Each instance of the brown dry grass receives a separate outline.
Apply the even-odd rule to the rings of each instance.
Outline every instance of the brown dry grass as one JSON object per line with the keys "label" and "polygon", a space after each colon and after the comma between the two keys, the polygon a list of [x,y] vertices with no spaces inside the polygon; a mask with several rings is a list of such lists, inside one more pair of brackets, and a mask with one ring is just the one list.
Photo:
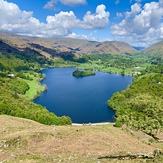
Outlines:
{"label": "brown dry grass", "polygon": [[125,54],[126,52],[129,53],[135,53],[138,51],[136,50],[127,44],[120,42],[115,41],[100,43],[102,42],[93,42],[86,40],[81,39],[65,38],[44,38],[34,37],[19,35],[7,33],[0,32],[0,39],[5,39],[8,44],[17,48],[20,50],[22,50],[28,47],[29,48],[33,49],[39,52],[43,55],[47,57],[50,57],[50,54],[46,53],[40,49],[35,48],[31,47],[28,43],[34,43],[38,44],[47,48],[54,49],[58,50],[63,52],[70,51],[71,48],[76,49],[80,49],[79,51],[77,50],[76,53],[87,54]]}
{"label": "brown dry grass", "polygon": [[[99,162],[111,162],[107,159],[98,160],[98,158],[111,154],[123,152],[124,153],[128,152],[135,153],[144,153],[151,152],[156,148],[143,143],[135,137],[119,128],[116,128],[111,125],[83,126],[46,126],[35,122],[30,120],[2,115],[0,117],[0,162],[25,162],[29,163],[52,162]],[[135,162],[135,161],[130,160],[124,162]],[[116,163],[116,160],[111,161]],[[122,160],[118,162],[123,162]]]}

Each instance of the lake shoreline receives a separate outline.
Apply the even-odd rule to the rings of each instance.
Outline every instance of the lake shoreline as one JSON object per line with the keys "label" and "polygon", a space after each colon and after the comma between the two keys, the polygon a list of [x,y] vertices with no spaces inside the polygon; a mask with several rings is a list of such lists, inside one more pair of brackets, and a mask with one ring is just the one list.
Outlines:
{"label": "lake shoreline", "polygon": [[104,125],[112,124],[113,125],[116,123],[114,122],[101,122],[97,123],[81,123],[83,124],[79,123],[72,123],[72,126],[91,126]]}
{"label": "lake shoreline", "polygon": [[[91,89],[91,96],[87,96],[90,98],[90,102],[94,97],[96,99],[99,94],[100,93],[96,93],[97,91],[104,95],[104,101],[102,104],[102,106],[98,106],[97,102],[96,106],[93,101],[91,104],[95,105],[94,107],[93,105],[94,110],[89,114],[96,114],[92,117],[96,117],[96,115],[98,115],[104,114],[105,119],[99,118],[97,118],[97,121],[95,120],[92,122],[88,119],[84,121],[83,120],[75,119],[75,115],[69,108],[68,112],[67,109],[65,114],[64,109],[64,107],[63,107],[57,110],[58,106],[59,106],[59,102],[63,100],[63,94],[61,99],[55,100],[58,102],[57,104],[57,108],[56,106],[54,111],[53,108],[50,104],[52,103],[50,102],[47,103],[43,101],[45,97],[47,97],[48,93],[49,93],[50,89],[46,92],[46,96],[44,94],[40,94],[37,98],[33,100],[34,103],[39,104],[40,104],[46,107],[48,111],[53,112],[57,115],[59,116],[66,115],[70,117],[71,117],[73,125],[96,125],[115,124],[111,115],[114,109],[108,109],[104,103],[105,102],[106,103],[109,98],[114,92],[114,90],[111,94],[112,88],[107,87],[113,83],[116,85],[116,91],[117,91],[121,90],[120,85],[116,79],[118,76],[124,80],[124,76],[123,79],[120,74],[114,74],[97,70],[96,71],[99,75],[107,73],[110,76],[108,77],[106,75],[102,75],[100,78],[97,76],[100,79],[96,79],[98,85],[105,85],[105,89],[103,88],[98,88],[94,78],[93,81],[91,79],[91,83],[95,83],[91,84],[91,88],[89,85],[90,81],[90,78],[85,78],[79,79],[73,78],[73,81],[72,79],[67,81],[66,85],[68,81],[74,82],[73,84],[77,83],[76,81],[81,84],[79,84],[74,87],[79,89],[76,91],[81,93],[79,94],[83,94],[87,91],[83,91],[84,90],[77,86],[81,85],[82,80],[87,80],[88,85]],[[61,76],[61,70],[57,71],[59,75],[62,79],[58,80],[60,81],[58,83],[56,79],[51,81],[55,81],[57,85],[57,90],[62,85],[62,89],[64,90],[68,90],[71,89],[66,87],[68,86],[65,86],[65,83],[61,84],[61,81],[63,82],[64,82],[65,77],[63,79]],[[83,112],[84,109],[85,111],[87,113],[86,106],[84,106],[88,100],[86,100],[79,105],[80,101],[76,102],[79,98],[77,94],[75,97],[76,106],[83,106],[78,108],[81,110],[78,112]],[[41,70],[41,74],[46,74],[46,71],[53,71],[53,69],[63,69],[59,67],[60,68],[54,67],[56,68],[48,68]],[[44,78],[41,82],[40,80],[40,85],[47,84],[49,88],[51,86],[45,82],[46,78]],[[69,69],[69,73],[67,75],[66,80],[67,78],[72,77],[72,73]],[[67,107],[73,109],[71,110],[76,110],[76,108],[71,106],[71,104],[68,104],[70,105],[65,107],[66,108]],[[65,99],[69,98],[69,102],[71,98],[72,99],[70,95],[72,94],[68,93]],[[53,93],[51,93],[52,94],[49,98],[50,100],[52,96],[55,99],[59,98],[56,96],[55,98]],[[102,93],[101,90],[105,92],[105,90],[108,89],[108,94],[106,93]],[[51,74],[49,75],[52,79],[55,76]],[[126,88],[125,83],[124,81],[123,89],[122,90]],[[68,69],[72,68],[73,69],[77,69],[74,67],[68,67]],[[103,77],[108,79],[103,82]],[[128,78],[131,75],[124,75]],[[98,108],[106,108],[106,110],[101,109],[101,110]],[[62,94],[59,90],[58,95]],[[67,67],[62,70],[66,71]],[[95,87],[96,88],[92,89],[94,84]],[[108,114],[108,110],[109,110],[110,114],[109,116]],[[83,96],[86,98],[87,94]],[[89,117],[86,114],[85,117]],[[83,88],[87,85],[85,84]],[[108,118],[110,122],[107,121]],[[73,122],[77,122],[78,123],[73,123]],[[54,88],[55,86],[51,87]],[[87,90],[88,90],[88,87],[87,86]],[[93,113],[96,112],[97,114]],[[102,96],[98,97],[101,98],[101,97]],[[64,103],[63,101],[62,104]],[[97,105],[98,107],[96,108]],[[62,114],[61,112],[62,109]],[[93,123],[96,122],[98,123]]]}

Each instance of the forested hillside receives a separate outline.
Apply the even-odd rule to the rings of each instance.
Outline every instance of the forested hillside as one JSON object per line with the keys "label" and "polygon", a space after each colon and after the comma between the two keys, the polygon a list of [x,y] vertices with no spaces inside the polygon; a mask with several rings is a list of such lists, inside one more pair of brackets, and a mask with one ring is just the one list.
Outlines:
{"label": "forested hillside", "polygon": [[5,114],[13,116],[21,117],[31,119],[44,124],[50,125],[54,124],[55,125],[62,125],[71,124],[71,120],[70,118],[65,116],[61,117],[58,117],[53,113],[48,112],[48,110],[40,105],[35,104],[28,99],[26,95],[27,91],[30,89],[29,82],[35,79],[35,78],[39,80],[43,78],[43,76],[40,72],[40,68],[53,63],[51,60],[41,57],[37,55],[25,55],[8,53],[7,53],[0,54],[0,109],[0,114]]}
{"label": "forested hillside", "polygon": [[122,124],[126,124],[130,127],[137,130],[142,130],[147,133],[153,136],[154,136],[158,133],[163,130],[163,118],[162,120],[163,114],[163,65],[161,64],[158,66],[154,66],[150,68],[147,68],[147,70],[141,73],[143,74],[135,77],[132,85],[131,85],[125,90],[114,94],[110,100],[108,101],[108,105],[115,110],[116,110],[116,126],[122,126]]}

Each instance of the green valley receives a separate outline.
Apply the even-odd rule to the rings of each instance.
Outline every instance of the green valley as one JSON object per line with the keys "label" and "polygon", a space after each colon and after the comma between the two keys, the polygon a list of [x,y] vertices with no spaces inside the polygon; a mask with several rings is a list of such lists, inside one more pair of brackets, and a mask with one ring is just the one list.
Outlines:
{"label": "green valley", "polygon": [[127,74],[134,75],[141,71],[146,69],[146,67],[151,66],[151,60],[147,57],[143,56],[142,54],[128,55],[123,55],[105,54],[101,54],[99,55],[85,55],[83,58],[84,62],[79,64],[78,67],[79,68],[87,69],[92,68],[93,70],[97,70],[110,73]]}
{"label": "green valley", "polygon": [[[91,149],[96,149],[98,143],[97,141],[97,137],[101,139],[100,148],[102,151],[104,143],[109,141],[114,143],[108,144],[111,150],[113,146],[117,146],[116,137],[110,139],[110,133],[114,136],[114,132],[119,133],[115,136],[121,135],[129,138],[133,143],[136,139],[136,144],[140,143],[143,147],[145,143],[139,142],[136,137],[132,137],[134,132],[146,133],[149,137],[145,146],[152,150],[157,147],[162,149],[162,144],[157,144],[158,140],[162,140],[160,136],[163,130],[163,76],[163,62],[162,53],[158,53],[150,54],[145,51],[135,51],[130,47],[128,48],[134,52],[123,52],[122,54],[106,53],[101,54],[97,52],[94,54],[79,54],[73,50],[69,52],[65,52],[47,47],[43,44],[39,45],[40,40],[36,39],[34,43],[23,42],[24,49],[20,49],[20,47],[13,46],[13,43],[7,44],[4,40],[0,41],[0,113],[2,122],[14,121],[19,123],[23,120],[23,124],[29,123],[28,120],[11,119],[12,116],[30,119],[46,125],[71,125],[72,123],[71,118],[66,116],[59,117],[42,106],[31,102],[31,100],[39,96],[42,91],[46,91],[47,87],[46,85],[40,85],[40,81],[46,77],[41,73],[41,69],[57,67],[67,67],[72,66],[78,69],[74,72],[74,76],[78,77],[90,75],[95,75],[94,71],[98,70],[109,73],[114,73],[124,75],[133,75],[133,83],[125,90],[115,93],[108,102],[109,106],[116,111],[115,118],[115,125],[106,125],[100,127],[96,126],[88,126],[88,131],[86,126],[82,126],[79,128],[78,126],[60,127],[57,128],[58,131],[53,131],[53,126],[49,126],[49,130],[47,132],[47,126],[41,126],[41,131],[37,132],[37,126],[41,124],[37,124],[34,132],[28,131],[29,125],[25,130],[29,136],[22,137],[24,141],[45,141],[47,144],[48,137],[55,142],[55,137],[57,134],[57,142],[64,141],[67,143],[70,142],[82,132],[83,130],[81,143],[86,141],[87,147],[90,142],[94,141],[97,144],[92,144]],[[118,137],[120,149],[113,150],[115,154],[116,150],[121,153],[125,145],[121,143],[122,137]],[[70,153],[68,146],[66,150],[58,144],[55,145],[60,148],[62,157],[65,159],[64,151]],[[49,159],[43,157],[38,151],[39,158],[46,161],[53,158],[51,154],[49,155]],[[130,149],[131,145],[127,149],[134,152],[139,152],[141,148],[137,144],[136,149]],[[26,155],[20,156],[15,160],[27,159],[29,158]],[[99,158],[98,149],[95,151],[91,150],[93,153],[94,151]],[[79,159],[75,158],[79,161],[83,159],[83,152]],[[91,42],[91,47],[98,44],[95,42]],[[129,130],[133,130],[129,137],[127,136]],[[107,153],[108,147],[107,145],[103,156]],[[8,138],[11,142],[17,140],[12,138]],[[34,151],[30,150],[31,154],[32,160]],[[5,152],[6,149],[1,152],[3,156]],[[65,136],[67,131],[70,136]],[[9,117],[3,116],[4,114],[9,115]],[[14,45],[20,43],[18,40]],[[10,128],[11,123],[6,126]],[[75,152],[77,145],[73,148]],[[162,161],[162,156],[158,159]],[[43,153],[45,152],[45,148],[43,148]],[[91,160],[95,157],[92,155]],[[12,150],[12,146],[8,149]],[[19,124],[23,129],[22,124]],[[45,40],[49,43],[51,41]],[[121,127],[120,129],[114,127]],[[35,123],[30,121],[31,124]],[[89,141],[89,136],[91,137]]]}

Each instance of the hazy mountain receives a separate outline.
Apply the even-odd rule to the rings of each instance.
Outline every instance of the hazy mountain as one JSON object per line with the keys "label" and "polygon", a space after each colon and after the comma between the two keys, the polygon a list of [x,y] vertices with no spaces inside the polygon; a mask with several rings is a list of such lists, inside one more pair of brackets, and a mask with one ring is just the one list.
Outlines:
{"label": "hazy mountain", "polygon": [[0,32],[0,39],[3,43],[7,44],[13,48],[23,52],[27,50],[24,49],[27,49],[33,51],[39,52],[39,53],[48,57],[51,55],[56,56],[54,55],[59,53],[57,52],[69,52],[77,54],[126,54],[137,53],[137,50],[130,46],[129,44],[121,42],[115,41],[100,42],[84,40],[83,39],[63,38],[43,38],[26,36],[18,35],[11,33],[4,32]]}
{"label": "hazy mountain", "polygon": [[159,41],[161,42],[156,43],[149,47],[143,50],[143,54],[144,53],[151,56],[163,57],[163,41]]}

